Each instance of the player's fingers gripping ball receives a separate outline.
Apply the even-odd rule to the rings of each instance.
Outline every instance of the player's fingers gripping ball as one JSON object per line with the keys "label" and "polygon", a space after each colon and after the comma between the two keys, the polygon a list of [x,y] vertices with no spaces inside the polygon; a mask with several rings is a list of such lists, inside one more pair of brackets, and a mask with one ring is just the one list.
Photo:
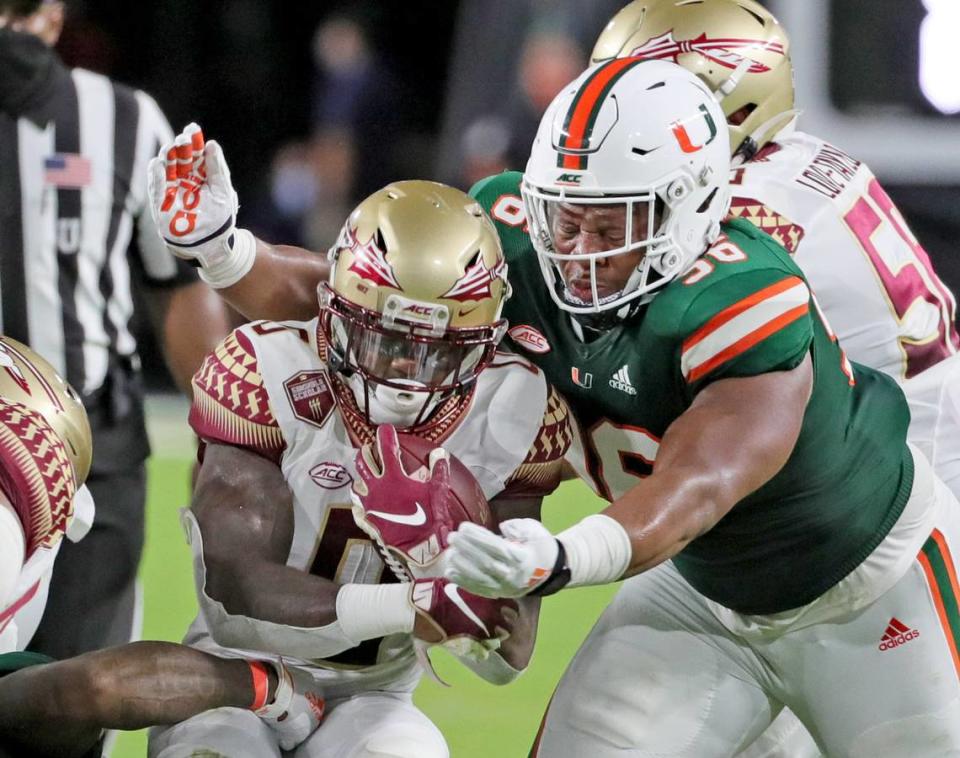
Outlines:
{"label": "player's fingers gripping ball", "polygon": [[375,442],[360,449],[356,458],[357,475],[351,493],[355,521],[376,543],[388,564],[402,580],[442,575],[441,556],[448,544],[449,535],[462,523],[469,522],[492,525],[492,516],[482,489],[465,465],[444,450],[414,435],[400,434],[389,424],[378,428]]}
{"label": "player's fingers gripping ball", "polygon": [[448,539],[450,546],[445,561],[445,576],[450,580],[479,595],[490,597],[521,597],[535,590],[550,577],[557,560],[559,547],[556,539],[540,522],[533,519],[511,519],[500,524],[501,536],[475,524],[464,524]]}

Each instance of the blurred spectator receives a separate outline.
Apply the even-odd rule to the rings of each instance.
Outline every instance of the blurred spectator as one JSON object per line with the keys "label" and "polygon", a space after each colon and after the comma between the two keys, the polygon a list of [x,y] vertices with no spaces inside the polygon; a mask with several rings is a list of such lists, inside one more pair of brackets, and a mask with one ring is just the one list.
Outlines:
{"label": "blurred spectator", "polygon": [[275,212],[271,221],[261,224],[270,237],[318,251],[326,250],[336,238],[344,219],[352,206],[355,152],[352,135],[348,132],[331,128],[318,132],[308,141],[291,142],[281,148],[274,157],[270,180],[270,198]]}
{"label": "blurred spectator", "polygon": [[587,57],[574,38],[561,31],[534,31],[525,41],[517,74],[517,85],[521,95],[509,116],[512,134],[509,156],[512,167],[522,168],[526,163],[542,114],[561,88],[576,78],[587,64]]}
{"label": "blurred spectator", "polygon": [[511,164],[509,153],[511,142],[511,132],[505,118],[496,116],[487,116],[479,118],[470,125],[464,134],[461,148],[463,156],[462,175],[462,185],[468,188],[481,179],[509,168]]}
{"label": "blurred spectator", "polygon": [[[347,205],[352,205],[352,197],[365,196],[394,178],[390,151],[404,124],[400,84],[394,78],[381,55],[372,55],[368,34],[360,21],[347,15],[336,15],[321,23],[314,36],[313,53],[316,78],[313,87],[313,132],[323,134],[335,129],[336,140],[351,142],[355,147],[356,164],[353,173],[356,182]],[[319,136],[315,153],[323,160],[337,160],[330,150],[330,137]],[[316,167],[326,174],[332,173],[321,167]]]}
{"label": "blurred spectator", "polygon": [[497,155],[467,154],[467,150],[481,143],[475,137],[467,138],[467,132],[477,124],[491,125],[489,119],[494,116],[509,129],[511,137],[506,159],[510,168],[522,169],[525,165],[540,116],[554,95],[583,69],[587,62],[586,54],[608,19],[624,4],[626,0],[598,0],[588,3],[577,0],[460,0],[444,110],[442,132],[435,159],[435,172],[438,180],[468,188],[476,164],[483,162],[500,167]]}

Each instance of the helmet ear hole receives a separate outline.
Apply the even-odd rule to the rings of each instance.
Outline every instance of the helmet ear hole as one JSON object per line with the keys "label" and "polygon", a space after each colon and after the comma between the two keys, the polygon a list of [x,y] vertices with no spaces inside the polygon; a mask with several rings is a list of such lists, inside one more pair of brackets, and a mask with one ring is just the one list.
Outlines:
{"label": "helmet ear hole", "polygon": [[698,206],[697,213],[700,214],[705,213],[709,208],[717,194],[719,187],[714,187],[714,188],[699,207]]}

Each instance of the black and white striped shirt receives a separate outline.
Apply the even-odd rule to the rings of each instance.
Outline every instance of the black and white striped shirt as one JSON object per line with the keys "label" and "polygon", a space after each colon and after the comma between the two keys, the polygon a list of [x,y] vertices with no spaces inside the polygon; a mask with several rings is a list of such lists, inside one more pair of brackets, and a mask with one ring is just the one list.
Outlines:
{"label": "black and white striped shirt", "polygon": [[85,70],[65,68],[53,52],[26,34],[4,37],[2,45],[19,44],[18,67],[6,66],[2,78],[12,77],[0,89],[0,331],[29,344],[87,397],[97,393],[117,360],[136,364],[136,344],[129,327],[134,305],[131,292],[131,267],[141,268],[147,284],[167,284],[194,281],[194,272],[168,254],[153,225],[146,195],[147,163],[173,135],[166,119],[152,97]]}

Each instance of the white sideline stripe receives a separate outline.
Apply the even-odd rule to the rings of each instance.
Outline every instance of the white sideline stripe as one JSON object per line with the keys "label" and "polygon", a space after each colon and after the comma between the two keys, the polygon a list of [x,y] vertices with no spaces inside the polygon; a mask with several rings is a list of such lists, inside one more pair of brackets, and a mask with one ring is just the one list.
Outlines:
{"label": "white sideline stripe", "polygon": [[721,326],[681,354],[681,366],[684,377],[689,377],[694,370],[756,330],[773,321],[789,311],[808,302],[810,296],[808,288],[801,280],[797,284],[784,291],[759,302]]}

